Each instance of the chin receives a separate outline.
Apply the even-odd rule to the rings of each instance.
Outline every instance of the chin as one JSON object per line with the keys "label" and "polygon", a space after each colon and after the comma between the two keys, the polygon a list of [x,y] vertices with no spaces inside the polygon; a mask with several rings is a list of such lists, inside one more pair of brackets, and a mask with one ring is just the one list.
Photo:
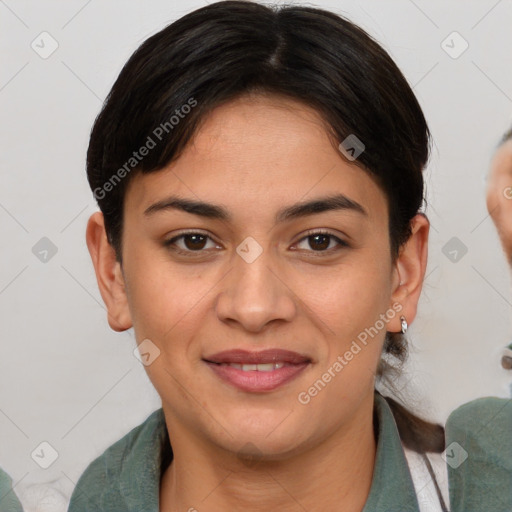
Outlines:
{"label": "chin", "polygon": [[299,451],[299,447],[297,444],[297,439],[287,438],[289,439],[282,439],[272,442],[265,438],[248,440],[246,436],[237,447],[232,441],[228,449],[247,467],[254,467],[256,464],[266,462],[275,462],[287,460]]}
{"label": "chin", "polygon": [[224,439],[224,447],[233,452],[241,459],[248,458],[271,460],[283,460],[292,455],[303,442],[303,438],[305,434],[304,421],[300,424],[290,418],[283,420],[287,415],[280,414],[269,417],[272,421],[261,422],[261,418],[253,419],[245,417],[243,421],[236,423],[224,423],[228,432],[233,435]]}

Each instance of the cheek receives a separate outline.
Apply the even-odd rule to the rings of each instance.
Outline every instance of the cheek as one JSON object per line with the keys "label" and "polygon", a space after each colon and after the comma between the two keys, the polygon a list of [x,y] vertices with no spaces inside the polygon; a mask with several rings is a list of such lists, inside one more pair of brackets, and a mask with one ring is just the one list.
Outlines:
{"label": "cheek", "polygon": [[374,324],[381,314],[388,310],[391,293],[391,286],[390,270],[373,258],[365,258],[361,257],[359,262],[324,269],[320,272],[316,271],[309,275],[303,273],[297,277],[294,290],[317,317],[322,321],[323,329],[332,336],[340,337],[345,340],[356,335],[362,330]]}
{"label": "cheek", "polygon": [[174,336],[176,331],[182,332],[196,313],[211,286],[202,279],[199,272],[193,272],[189,269],[185,272],[172,265],[161,257],[149,253],[145,256],[140,252],[138,257],[126,263],[130,278],[127,288],[129,304],[137,339],[148,338],[153,340],[158,345],[163,346],[166,340]]}
{"label": "cheek", "polygon": [[302,402],[298,399],[299,404],[303,404],[307,401],[310,413],[322,416],[326,408],[332,410],[331,425],[336,424],[361,398],[372,392],[375,382],[375,375],[386,331],[386,324],[381,315],[390,319],[397,313],[389,308],[390,291],[388,270],[377,264],[366,264],[359,267],[355,265],[339,271],[337,279],[331,278],[323,282],[323,286],[308,304],[316,317],[325,334],[324,343],[325,350],[319,351],[322,355],[317,370],[309,383],[309,388],[302,389]]}
{"label": "cheek", "polygon": [[159,348],[158,357],[150,364],[144,367],[148,375],[158,392],[167,396],[174,396],[176,400],[184,401],[188,399],[182,387],[173,381],[186,382],[190,377],[190,364],[197,359],[197,354],[190,354],[198,346],[194,344],[195,336],[205,318],[205,308],[211,286],[202,279],[182,272],[178,274],[167,264],[164,268],[146,262],[144,268],[138,275],[143,277],[130,282],[130,307],[136,337],[139,343],[147,338]]}

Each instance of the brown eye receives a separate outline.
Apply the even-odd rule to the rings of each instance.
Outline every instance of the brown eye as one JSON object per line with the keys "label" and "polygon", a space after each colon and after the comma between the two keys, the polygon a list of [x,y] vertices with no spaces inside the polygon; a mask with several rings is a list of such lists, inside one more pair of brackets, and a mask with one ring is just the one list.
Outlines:
{"label": "brown eye", "polygon": [[188,233],[183,233],[164,242],[164,246],[181,253],[194,253],[192,252],[201,253],[205,249],[208,241],[214,242],[208,235],[198,232],[186,232]]}
{"label": "brown eye", "polygon": [[194,250],[199,250],[204,248],[205,242],[207,238],[206,236],[199,234],[193,234],[189,235],[185,235],[182,237],[185,245],[187,249]]}
{"label": "brown eye", "polygon": [[322,234],[318,234],[314,235],[310,235],[308,238],[309,244],[311,248],[320,250],[327,249],[330,244],[330,239],[332,238],[328,235]]}
{"label": "brown eye", "polygon": [[[331,233],[322,231],[315,232],[310,232],[307,236],[302,238],[299,242],[299,244],[304,241],[307,241],[308,249],[306,246],[306,250],[311,250],[314,252],[329,252],[333,251],[338,250],[343,247],[348,247],[349,245],[338,237]],[[334,247],[331,245],[334,240],[335,244]]]}

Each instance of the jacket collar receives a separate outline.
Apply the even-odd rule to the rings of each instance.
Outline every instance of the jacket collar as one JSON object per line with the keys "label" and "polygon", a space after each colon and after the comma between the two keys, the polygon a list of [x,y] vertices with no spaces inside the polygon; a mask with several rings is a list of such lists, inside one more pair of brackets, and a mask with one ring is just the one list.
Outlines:
{"label": "jacket collar", "polygon": [[363,512],[419,512],[419,507],[414,486],[411,475],[403,449],[396,424],[390,407],[384,397],[375,391],[374,421],[378,428],[378,438],[374,472],[370,491]]}
{"label": "jacket collar", "polygon": [[[375,464],[371,487],[363,512],[419,512],[419,507],[414,486],[392,411],[384,397],[375,391],[374,400],[374,424],[377,429],[377,446]],[[123,460],[119,484],[119,490],[124,497],[129,511],[137,511],[158,512],[160,481],[163,474],[172,460],[173,454],[162,408],[150,415],[131,443]]]}

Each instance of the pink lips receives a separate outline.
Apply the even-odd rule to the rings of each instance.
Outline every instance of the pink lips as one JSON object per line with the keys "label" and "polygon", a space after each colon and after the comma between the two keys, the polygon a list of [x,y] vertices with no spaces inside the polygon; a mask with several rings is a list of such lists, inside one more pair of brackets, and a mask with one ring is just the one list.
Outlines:
{"label": "pink lips", "polygon": [[[311,363],[311,359],[296,352],[278,349],[269,349],[264,351],[252,352],[241,350],[233,350],[221,352],[203,359],[218,377],[243,391],[250,392],[262,392],[271,391],[281,386],[296,377]],[[247,364],[264,364],[281,363],[283,366],[270,371],[250,370],[243,370],[229,365],[231,362],[238,365]]]}
{"label": "pink lips", "polygon": [[245,350],[235,349],[214,354],[203,359],[209,362],[220,363],[257,364],[261,364],[279,362],[283,362],[293,364],[297,364],[306,362],[310,362],[310,358],[291,351],[279,349],[269,349],[257,352],[250,352]]}

